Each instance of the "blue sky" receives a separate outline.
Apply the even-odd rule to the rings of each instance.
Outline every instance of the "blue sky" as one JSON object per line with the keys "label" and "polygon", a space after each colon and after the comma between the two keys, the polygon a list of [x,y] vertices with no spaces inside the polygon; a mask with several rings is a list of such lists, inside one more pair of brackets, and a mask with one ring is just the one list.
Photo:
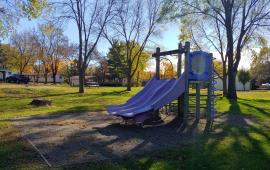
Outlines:
{"label": "blue sky", "polygon": [[[162,50],[176,49],[178,47],[178,43],[179,27],[176,23],[166,25],[162,26],[162,33],[157,37],[153,37],[152,39],[160,46]],[[76,25],[74,23],[70,22],[64,26],[64,34],[69,37],[70,42],[74,42],[74,43],[78,42],[77,31]],[[41,22],[40,20],[33,20],[29,21],[28,19],[21,19],[17,27],[17,31],[19,32],[25,30],[37,27],[38,23],[42,23]],[[99,50],[105,55],[107,52],[109,47],[106,41],[105,40],[101,40],[99,44]],[[7,40],[6,38],[4,42],[8,42],[8,38]]]}
{"label": "blue sky", "polygon": [[[178,44],[179,26],[176,24],[170,24],[166,26],[163,26],[162,31],[164,33],[160,34],[158,37],[153,37],[152,40],[153,40],[160,46],[162,50],[176,49],[178,48]],[[72,42],[76,42],[78,41],[77,34],[77,30],[76,26],[72,23],[69,23],[65,28],[65,35],[67,35]],[[108,51],[109,45],[106,41],[107,40],[101,40],[98,46],[100,52],[105,55]]]}
{"label": "blue sky", "polygon": [[[161,49],[162,50],[168,50],[177,49],[178,47],[178,41],[179,43],[178,37],[180,33],[179,29],[179,25],[176,23],[169,23],[171,24],[164,25],[162,26],[160,35],[152,38],[152,39]],[[70,42],[74,42],[74,43],[78,42],[77,31],[75,24],[71,23],[66,24],[64,28],[64,34],[69,37]],[[34,20],[30,21],[27,19],[22,19],[18,25],[17,27],[17,31],[21,31],[37,27],[38,23],[42,22],[39,20]],[[104,55],[108,52],[109,45],[105,40],[101,40],[98,46],[99,51]],[[241,67],[245,68],[249,68],[250,67],[251,59],[246,52],[246,54],[245,55],[245,52],[243,58],[240,63],[240,69]],[[217,59],[218,58],[219,58],[217,53],[213,51],[211,51]],[[8,43],[8,39],[4,39],[4,43]],[[172,58],[173,63],[176,64],[176,60]],[[153,64],[155,63],[151,62],[149,62]]]}

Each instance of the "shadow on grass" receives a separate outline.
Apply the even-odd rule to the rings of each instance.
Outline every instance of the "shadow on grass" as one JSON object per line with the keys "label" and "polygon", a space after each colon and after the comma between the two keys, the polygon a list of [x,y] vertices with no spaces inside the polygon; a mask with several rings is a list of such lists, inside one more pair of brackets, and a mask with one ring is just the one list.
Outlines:
{"label": "shadow on grass", "polygon": [[70,95],[77,94],[81,94],[77,92],[72,92],[70,93],[66,93],[54,94],[40,95],[34,97],[36,98],[49,97],[62,96]]}
{"label": "shadow on grass", "polygon": [[49,94],[49,93],[45,95],[43,94],[37,95],[33,94],[32,96],[29,96],[29,93],[25,93],[25,95],[28,95],[26,96],[25,97],[23,93],[18,93],[22,96],[6,96],[0,97],[0,99],[3,98],[23,98],[21,97],[26,98],[38,98],[51,97],[64,96],[76,94],[80,94],[77,92],[71,92],[73,93],[69,93]]}
{"label": "shadow on grass", "polygon": [[12,128],[8,128],[6,129],[1,129],[0,138],[0,169],[39,169],[44,168],[44,170],[47,166],[40,158],[40,156],[34,151],[30,145],[17,134],[18,132]]}
{"label": "shadow on grass", "polygon": [[254,109],[258,111],[260,113],[268,117],[270,117],[270,112],[266,112],[265,109],[263,109],[259,107],[257,107],[253,105],[242,102],[238,102],[241,103],[243,105],[244,105],[252,109]]}
{"label": "shadow on grass", "polygon": [[[252,117],[243,116],[239,103],[243,104],[248,107],[255,108],[262,113],[264,113],[264,111],[257,108],[248,104],[240,102],[236,100],[229,100],[230,106],[228,113],[224,115],[225,117],[223,123],[215,126],[216,129],[223,129],[220,134],[215,134],[210,140],[206,137],[204,144],[206,146],[205,149],[201,150],[209,160],[213,162],[210,168],[215,170],[215,166],[224,169],[267,169],[267,164],[270,160],[270,154],[266,152],[265,147],[270,149],[269,143],[270,143],[269,133],[266,132],[266,129],[261,129],[263,124]],[[260,138],[255,137],[259,136]]]}
{"label": "shadow on grass", "polygon": [[256,101],[254,102],[259,102],[263,104],[267,104],[270,103],[270,100],[264,99],[249,99],[239,98],[238,96],[239,101],[240,100],[251,102]]}
{"label": "shadow on grass", "polygon": [[[73,156],[78,154],[78,151],[84,151],[81,162],[89,161],[89,157],[96,158],[101,158],[112,160],[99,164],[84,164],[73,166],[66,166],[63,168],[72,169],[147,169],[153,168],[168,169],[218,169],[257,169],[267,169],[270,161],[270,156],[266,148],[270,148],[269,133],[261,128],[262,124],[256,120],[242,115],[242,111],[238,101],[230,100],[230,107],[228,112],[219,116],[220,122],[213,125],[213,131],[206,133],[202,136],[194,136],[192,132],[198,127],[198,121],[193,122],[186,130],[176,133],[179,126],[178,122],[173,121],[162,126],[149,127],[127,126],[119,124],[119,120],[114,120],[106,115],[97,113],[89,113],[87,117],[83,116],[84,112],[90,109],[87,107],[76,107],[46,115],[31,117],[23,119],[24,124],[30,121],[28,125],[33,127],[40,128],[40,131],[33,132],[26,135],[35,139],[35,136],[41,137],[46,134],[44,140],[50,141],[47,136],[49,126],[46,123],[42,124],[42,120],[50,121],[74,119],[84,121],[91,127],[69,133],[64,140],[48,150],[43,148],[46,152],[45,156],[49,157],[56,165],[60,165],[62,160],[76,159]],[[246,107],[256,107],[247,104]],[[112,95],[120,94],[112,92]],[[113,163],[115,159],[117,162]]]}
{"label": "shadow on grass", "polygon": [[122,91],[118,91],[106,92],[101,92],[101,94],[99,95],[104,96],[109,96],[113,95],[116,96],[126,94],[127,94],[131,91],[124,90],[120,90]]}
{"label": "shadow on grass", "polygon": [[[126,156],[131,157],[138,154],[140,155],[145,153],[149,153],[154,150],[164,149],[168,147],[172,147],[176,146],[180,143],[187,142],[189,138],[196,138],[200,136],[192,133],[197,129],[198,121],[194,121],[191,125],[191,128],[177,134],[177,130],[180,126],[179,122],[175,119],[164,125],[150,126],[140,127],[132,125],[126,125],[120,124],[120,120],[101,113],[88,112],[86,114],[82,112],[88,108],[80,107],[65,110],[47,115],[42,115],[23,118],[19,120],[23,124],[22,128],[28,129],[27,136],[35,141],[40,139],[45,143],[37,144],[37,147],[41,147],[47,153],[45,154],[54,165],[66,164],[65,160],[73,161],[75,160],[70,160],[73,156],[78,154],[82,148],[87,150],[86,154],[78,161],[85,162],[85,159],[92,161],[96,159],[95,154],[99,155],[102,161],[103,159],[117,160],[125,158]],[[56,136],[49,136],[52,129],[56,131],[62,128],[62,126],[53,128],[55,124],[54,122],[62,122],[66,120],[75,120],[81,122],[87,122],[86,129],[69,132],[65,138],[65,140],[55,145],[55,147],[45,149],[46,142],[50,143],[50,138],[54,138]],[[143,164],[145,166],[150,166],[152,161]],[[60,131],[56,133],[64,134],[65,132]],[[89,157],[92,153],[93,158]],[[71,112],[77,109],[77,112]],[[17,120],[12,120],[16,122]]]}
{"label": "shadow on grass", "polygon": [[[270,112],[267,112],[265,108],[264,110],[263,107],[264,106],[268,105],[268,102],[270,105],[270,100],[266,100],[248,99],[238,98],[238,100],[229,100],[230,106],[230,108],[228,112],[225,113],[231,114],[244,115],[248,113],[243,112],[240,107],[239,104],[240,104],[246,107],[247,109],[243,110],[246,111],[250,114],[261,114],[265,116],[270,117]],[[249,110],[254,110],[254,108],[257,112],[258,113],[254,113]],[[257,104],[253,104],[252,102],[258,102]],[[262,107],[260,107],[261,105]]]}

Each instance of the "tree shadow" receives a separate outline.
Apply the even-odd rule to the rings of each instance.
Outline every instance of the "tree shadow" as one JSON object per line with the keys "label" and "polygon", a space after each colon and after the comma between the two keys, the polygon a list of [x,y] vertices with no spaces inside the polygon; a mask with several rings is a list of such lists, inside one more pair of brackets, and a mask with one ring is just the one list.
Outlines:
{"label": "tree shadow", "polygon": [[[176,132],[180,125],[178,119],[173,119],[161,125],[148,125],[143,127],[135,126],[129,126],[122,124],[120,119],[108,116],[108,115],[95,112],[70,112],[73,110],[82,110],[85,108],[76,108],[65,110],[47,115],[42,115],[22,118],[12,120],[22,132],[24,136],[28,137],[45,155],[54,165],[70,164],[70,163],[94,161],[99,160],[107,160],[122,159],[126,157],[148,153],[157,150],[176,146],[180,143],[187,142],[190,137],[197,138],[199,134],[193,135],[194,131],[197,127],[198,121],[192,121],[185,131],[178,133]],[[60,125],[54,122],[66,122],[66,125]],[[83,126],[76,126],[81,123]],[[75,158],[78,154],[83,154]],[[62,138],[59,134],[63,134]],[[53,143],[55,139],[57,142]]]}
{"label": "tree shadow", "polygon": [[[270,160],[269,153],[265,152],[262,146],[265,142],[270,144],[270,139],[268,134],[263,130],[259,128],[263,125],[253,117],[249,116],[244,116],[244,114],[241,110],[239,103],[244,104],[236,100],[229,100],[230,106],[229,111],[221,116],[221,119],[223,119],[222,123],[216,124],[214,125],[214,129],[223,129],[220,131],[218,131],[212,135],[210,139],[208,138],[205,139],[204,144],[208,147],[205,147],[202,151],[199,147],[200,152],[206,153],[208,159],[214,162],[211,166],[213,168],[216,166],[220,167],[223,169],[243,169],[250,168],[267,169],[267,162]],[[254,134],[261,136],[266,140],[259,140],[254,137]],[[232,157],[227,160],[221,157]],[[247,104],[245,105],[252,108],[253,106]]]}
{"label": "tree shadow", "polygon": [[118,91],[106,92],[101,92],[100,95],[103,96],[109,96],[107,95],[111,96],[110,95],[116,96],[120,95],[127,94],[130,92],[126,90],[120,90],[122,91]]}
{"label": "tree shadow", "polygon": [[68,93],[52,94],[42,95],[35,96],[37,97],[35,98],[41,97],[39,98],[46,97],[50,97],[63,96],[77,94],[81,94],[77,92],[70,92]]}
{"label": "tree shadow", "polygon": [[14,169],[43,168],[47,168],[47,166],[40,158],[38,154],[34,152],[30,145],[24,140],[19,135],[17,130],[13,128],[9,128],[5,129],[1,129],[0,138],[0,169]]}
{"label": "tree shadow", "polygon": [[252,108],[256,110],[260,113],[268,117],[270,117],[270,112],[266,112],[264,109],[254,106],[253,105],[242,102],[238,102],[241,103],[243,105],[248,106],[246,107]]}
{"label": "tree shadow", "polygon": [[[21,120],[22,124],[28,129],[25,134],[44,154],[47,159],[55,166],[68,165],[73,163],[94,162],[102,160],[108,162],[116,160],[126,168],[130,169],[149,169],[158,161],[164,162],[164,165],[176,169],[180,167],[184,169],[214,169],[219,166],[222,169],[245,169],[252,168],[267,169],[269,160],[269,154],[264,150],[265,144],[270,143],[269,134],[261,129],[261,122],[246,116],[244,116],[237,100],[231,100],[229,111],[223,114],[219,113],[217,119],[211,125],[207,125],[202,131],[202,135],[197,135],[193,133],[199,128],[200,122],[196,120],[191,122],[183,130],[177,133],[179,126],[179,122],[174,119],[166,124],[142,127],[136,126],[127,126],[122,124],[120,119],[111,117],[107,115],[93,112],[74,112],[77,110],[87,110],[83,107],[64,110],[47,115],[28,117]],[[65,125],[60,126],[53,123],[48,124],[48,122],[63,121],[68,120],[76,120],[75,122]],[[145,158],[143,162],[139,161],[140,158]],[[91,169],[91,165],[87,164],[86,167]],[[258,134],[263,140],[256,137]],[[36,131],[28,130],[32,128]],[[128,161],[133,159],[133,162]],[[81,126],[77,124],[84,124]]]}
{"label": "tree shadow", "polygon": [[[67,93],[63,93],[55,94],[51,94],[49,93],[45,95],[43,94],[37,95],[33,94],[32,96],[25,96],[22,98],[38,98],[51,97],[64,96],[76,94],[80,94],[77,92],[71,92]],[[14,96],[7,96],[9,97],[5,96],[1,96],[0,99],[3,98],[20,98],[22,97]],[[24,96],[22,95],[26,94],[24,95],[29,95],[29,93],[20,93],[20,95]]]}

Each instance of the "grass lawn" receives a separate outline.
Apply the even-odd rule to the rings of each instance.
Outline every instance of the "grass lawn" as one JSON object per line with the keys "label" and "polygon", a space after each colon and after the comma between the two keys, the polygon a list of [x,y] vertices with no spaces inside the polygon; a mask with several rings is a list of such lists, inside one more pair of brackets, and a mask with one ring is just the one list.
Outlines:
{"label": "grass lawn", "polygon": [[[218,135],[212,134],[205,134],[204,136],[185,145],[131,158],[118,162],[111,162],[91,164],[85,164],[58,168],[61,169],[264,169],[269,169],[270,155],[270,91],[254,91],[250,92],[238,92],[239,99],[236,101],[230,101],[221,97],[217,99],[217,109],[220,114],[224,114],[243,115],[255,121],[251,124],[247,124],[247,127],[234,126],[225,123],[214,127],[224,131]],[[105,110],[105,106],[124,102],[131,96],[137,92],[141,88],[135,88],[130,92],[123,91],[126,88],[86,88],[85,94],[77,94],[78,88],[58,85],[57,87],[51,85],[43,86],[32,86],[5,84],[0,84],[0,169],[46,169],[46,166],[39,157],[25,141],[20,138],[16,128],[7,119],[19,116],[27,116],[39,114],[47,114],[67,112],[94,111]],[[53,103],[52,107],[34,107],[27,104],[34,98],[52,99]],[[246,123],[244,119],[242,123]]]}

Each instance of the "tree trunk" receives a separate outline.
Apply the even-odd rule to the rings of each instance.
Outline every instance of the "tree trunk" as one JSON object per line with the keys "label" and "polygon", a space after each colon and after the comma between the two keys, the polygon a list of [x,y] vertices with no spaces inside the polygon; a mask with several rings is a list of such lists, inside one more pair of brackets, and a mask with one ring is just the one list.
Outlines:
{"label": "tree trunk", "polygon": [[228,98],[231,99],[237,99],[236,86],[236,79],[237,71],[241,56],[241,49],[240,45],[237,45],[235,57],[235,59],[232,57],[227,59],[232,59],[230,60],[232,61],[228,60],[230,65],[231,62],[230,71],[230,76],[228,73],[229,79],[229,89],[228,93],[229,91]]}
{"label": "tree trunk", "polygon": [[[85,72],[83,68],[84,68],[83,65],[83,47],[82,30],[82,24],[81,22],[77,22],[78,31],[79,35],[79,53],[77,66],[79,77],[79,93],[84,93],[84,80]],[[78,1],[77,2],[78,4]]]}
{"label": "tree trunk", "polygon": [[246,91],[245,88],[245,84],[243,82],[243,87],[244,91]]}
{"label": "tree trunk", "polygon": [[230,99],[235,99],[237,98],[235,84],[236,73],[234,69],[234,44],[233,31],[234,33],[233,27],[233,23],[232,21],[233,17],[232,12],[233,14],[232,3],[234,2],[230,1],[226,1],[224,4],[225,16],[226,38],[227,36],[227,48],[226,55],[228,58],[228,93],[227,97]]}
{"label": "tree trunk", "polygon": [[127,89],[125,90],[130,91],[131,91],[131,76],[130,73],[127,77]]}
{"label": "tree trunk", "polygon": [[45,72],[44,77],[45,81],[44,84],[47,84],[48,74],[46,73]]}
{"label": "tree trunk", "polygon": [[104,84],[105,80],[106,72],[104,70],[102,77],[102,84]]}
{"label": "tree trunk", "polygon": [[85,74],[83,69],[79,69],[78,72],[79,70],[79,93],[84,93],[84,82]]}
{"label": "tree trunk", "polygon": [[127,89],[125,90],[130,91],[131,91],[131,84],[132,74],[131,76],[132,68],[132,63],[130,62],[128,62],[128,66],[127,77]]}
{"label": "tree trunk", "polygon": [[227,82],[227,75],[225,75],[225,77],[223,79],[223,96],[226,97],[227,97],[228,93]]}
{"label": "tree trunk", "polygon": [[227,76],[226,63],[223,63],[223,80],[222,78],[223,84],[223,95],[225,98],[228,94],[227,83]]}
{"label": "tree trunk", "polygon": [[140,86],[139,85],[139,72],[138,70],[137,74],[136,87]]}
{"label": "tree trunk", "polygon": [[237,99],[236,88],[236,82],[235,84],[236,76],[237,73],[232,66],[231,69],[229,66],[228,73],[228,98],[231,99]]}
{"label": "tree trunk", "polygon": [[56,74],[53,74],[53,84],[56,84]]}
{"label": "tree trunk", "polygon": [[71,70],[67,64],[67,80],[69,85],[71,85],[71,75],[72,77],[71,73],[72,74],[71,71]]}
{"label": "tree trunk", "polygon": [[237,97],[235,84],[236,76],[236,72],[237,72],[234,67],[234,55],[233,38],[233,32],[230,28],[228,31],[227,29],[227,54],[226,54],[228,57],[228,93],[227,97],[230,99],[236,99]]}

